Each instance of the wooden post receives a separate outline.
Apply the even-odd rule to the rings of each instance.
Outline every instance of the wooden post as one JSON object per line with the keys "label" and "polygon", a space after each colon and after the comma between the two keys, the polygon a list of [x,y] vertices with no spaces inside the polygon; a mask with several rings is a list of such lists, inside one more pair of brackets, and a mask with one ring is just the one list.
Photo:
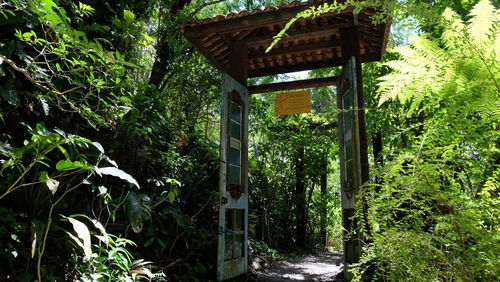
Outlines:
{"label": "wooden post", "polygon": [[[357,225],[357,221],[353,218],[356,210],[355,204],[356,196],[359,191],[360,186],[369,181],[368,152],[368,147],[366,127],[364,107],[364,100],[361,68],[359,35],[356,17],[354,15],[354,27],[340,30],[342,41],[342,56],[346,61],[344,72],[344,78],[340,79],[346,79],[353,97],[351,97],[349,102],[351,109],[345,109],[341,106],[342,110],[348,110],[352,118],[352,128],[346,136],[343,131],[345,126],[342,121],[339,132],[341,144],[341,172],[346,173],[346,164],[342,163],[346,160],[345,152],[347,144],[342,143],[349,138],[349,151],[352,155],[352,159],[349,165],[352,179],[346,179],[346,176],[342,175],[342,217],[344,230],[344,250],[345,278],[348,280],[352,279],[352,275],[349,271],[349,265],[359,261],[361,250],[361,240]],[[343,90],[339,89],[338,103],[344,103],[341,96]],[[339,116],[340,119],[345,118],[342,112]],[[348,86],[342,83],[341,88]],[[345,75],[348,71],[350,75]]]}
{"label": "wooden post", "polygon": [[321,214],[321,232],[320,230],[321,236],[322,244],[327,245],[327,233],[326,229],[327,225],[327,205],[328,201],[327,196],[327,181],[328,163],[327,156],[323,156],[322,160],[321,161],[323,172],[322,170],[321,177],[321,197],[322,201]]}
{"label": "wooden post", "polygon": [[231,50],[230,55],[230,73],[235,77],[232,77],[244,86],[248,85],[247,84],[248,70],[248,52],[246,44],[240,42],[236,42],[230,46]]}

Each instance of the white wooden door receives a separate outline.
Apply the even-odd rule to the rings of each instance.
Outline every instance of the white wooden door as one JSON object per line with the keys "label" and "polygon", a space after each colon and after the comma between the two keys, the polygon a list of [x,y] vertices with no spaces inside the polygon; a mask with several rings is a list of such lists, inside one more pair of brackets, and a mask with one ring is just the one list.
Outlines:
{"label": "white wooden door", "polygon": [[363,183],[362,179],[362,175],[360,133],[360,125],[358,93],[358,84],[356,70],[356,59],[353,55],[347,62],[342,71],[337,88],[337,106],[339,110],[338,120],[339,128],[339,146],[341,181],[341,195],[342,213],[344,232],[344,261],[346,265],[357,262],[359,258],[360,250],[360,244],[359,239],[354,236],[345,236],[350,232],[356,230],[356,223],[352,218],[355,211],[355,197],[360,187]]}
{"label": "white wooden door", "polygon": [[248,242],[248,138],[248,90],[242,85],[225,73],[222,94],[221,131],[221,147],[219,216],[218,246],[217,261],[217,281],[223,281],[247,272]]}

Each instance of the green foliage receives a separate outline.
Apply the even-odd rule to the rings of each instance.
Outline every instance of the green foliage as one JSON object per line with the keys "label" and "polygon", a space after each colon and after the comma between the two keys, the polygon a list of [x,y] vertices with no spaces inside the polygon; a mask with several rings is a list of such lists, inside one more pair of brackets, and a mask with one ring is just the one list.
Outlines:
{"label": "green foliage", "polygon": [[79,220],[75,219],[78,215],[64,218],[72,223],[73,228],[77,236],[75,236],[70,232],[66,232],[76,244],[84,250],[84,258],[77,254],[75,258],[75,264],[81,265],[78,269],[77,277],[83,281],[140,281],[147,277],[150,282],[157,279],[162,280],[166,276],[162,273],[152,273],[150,269],[143,267],[151,263],[142,259],[134,260],[133,256],[126,247],[137,246],[133,241],[115,236],[106,232],[102,224],[96,220],[80,215],[90,221],[99,232],[93,236],[100,241],[98,244],[94,244],[94,250],[91,249],[91,233],[87,226]]}
{"label": "green foliage", "polygon": [[[42,279],[42,260],[49,237],[49,232],[52,227],[54,209],[58,207],[66,199],[68,194],[85,184],[90,184],[89,179],[96,174],[104,174],[118,176],[136,185],[137,181],[129,175],[113,166],[113,173],[107,173],[107,168],[99,168],[100,163],[104,158],[111,162],[104,154],[104,149],[100,144],[79,136],[66,133],[58,128],[53,131],[48,130],[43,124],[39,123],[34,129],[28,126],[31,138],[23,142],[23,146],[16,147],[2,142],[1,153],[2,173],[7,173],[8,177],[2,178],[0,185],[0,200],[11,199],[23,194],[23,189],[27,199],[34,198],[34,212],[31,224],[31,258],[37,255],[36,269],[38,280]],[[84,249],[86,255],[90,257],[90,235],[83,233],[84,227],[81,223],[69,218],[82,241],[75,238]],[[11,236],[20,237],[24,235],[20,225],[14,224]],[[20,264],[22,259],[30,259],[20,256],[15,263]],[[95,149],[98,154],[83,153]],[[40,216],[46,216],[46,222],[39,220]],[[18,271],[11,265],[12,272]]]}
{"label": "green foliage", "polygon": [[[90,38],[85,31],[92,27],[84,23],[96,12],[91,6],[81,3],[72,5],[71,13],[59,4],[51,0],[16,2],[10,17],[24,19],[28,24],[15,30],[15,37],[1,45],[0,54],[0,62],[9,67],[13,70],[7,73],[14,79],[27,79],[32,86],[33,96],[44,104],[45,115],[49,115],[49,105],[57,107],[61,110],[77,113],[87,120],[89,124],[95,127],[110,126],[112,121],[123,117],[127,110],[127,105],[119,96],[129,96],[123,87],[121,78],[127,69],[140,67],[127,61],[119,50],[113,50],[109,48],[109,41],[102,37]],[[121,33],[140,44],[148,46],[146,42],[150,42],[150,38],[142,40],[139,35],[140,31],[131,28],[134,18],[132,12],[128,11],[124,14],[125,26],[118,26]],[[10,96],[1,95],[12,103],[19,105],[15,98],[19,93],[12,88],[14,84],[7,84],[5,90]],[[75,12],[78,16],[72,20],[69,16]],[[0,24],[10,26],[8,21]],[[100,26],[101,29],[110,29],[106,26]],[[22,61],[14,59],[16,54]],[[35,21],[34,25],[28,22]],[[92,107],[96,104],[100,107]]]}
{"label": "green foliage", "polygon": [[138,233],[142,230],[143,226],[143,222],[148,220],[151,218],[151,214],[150,199],[147,195],[143,194],[138,194],[134,192],[130,192],[126,198],[124,206],[125,206],[125,211],[128,219],[134,232]]}
{"label": "green foliage", "polygon": [[[466,191],[467,188],[474,189],[475,183],[461,183],[461,177],[457,177],[457,170],[461,169],[463,174],[470,174],[474,168],[461,167],[454,163],[425,160],[407,155],[405,159],[399,158],[399,163],[391,162],[383,173],[384,179],[388,183],[376,188],[378,192],[374,193],[372,188],[366,190],[364,200],[369,203],[368,220],[372,236],[368,237],[372,242],[365,249],[359,267],[365,274],[392,280],[410,280],[425,281],[434,279],[447,280],[451,279],[474,280],[496,280],[499,268],[497,256],[499,250],[498,219],[495,215],[500,207],[497,195],[490,197],[479,196],[473,191]],[[482,177],[466,175],[473,181]],[[412,163],[404,168],[404,161]]]}
{"label": "green foliage", "polygon": [[[214,268],[211,259],[214,247],[213,208],[216,199],[213,195],[217,181],[217,150],[211,139],[217,132],[220,76],[199,54],[195,54],[177,28],[178,21],[199,7],[189,7],[177,16],[177,4],[154,1],[40,1],[6,1],[0,5],[0,92],[1,142],[18,145],[25,138],[17,123],[21,121],[33,125],[39,122],[99,141],[104,146],[96,146],[97,150],[70,149],[64,144],[48,153],[45,161],[50,167],[37,170],[40,164],[34,165],[19,184],[29,187],[28,179],[45,190],[26,189],[27,196],[22,195],[25,189],[16,188],[1,200],[23,198],[34,222],[40,222],[35,229],[45,231],[47,214],[52,204],[50,196],[59,197],[69,185],[84,182],[89,189],[73,189],[51,211],[63,214],[90,213],[116,234],[133,238],[140,247],[132,250],[135,255],[165,262],[189,277],[188,267],[199,276]],[[40,270],[42,276],[60,279],[68,269],[49,267],[53,261],[67,260],[67,248],[52,238],[60,235],[60,218],[51,216],[53,227],[48,235],[46,254]],[[34,269],[31,264],[26,271],[18,266],[30,256],[24,254],[13,266],[4,272],[27,276]],[[4,175],[12,175],[15,159],[2,161]],[[159,67],[159,82],[149,81],[157,62],[165,63]],[[8,210],[25,214],[23,201]],[[4,182],[11,186],[16,179],[12,176]],[[106,147],[112,160],[104,155],[101,147]],[[23,161],[29,161],[34,154],[25,154]],[[30,239],[22,238],[25,246],[30,245]],[[117,168],[119,164],[124,170],[132,172],[133,176]],[[67,182],[59,174],[68,175]],[[13,257],[9,250],[5,257]]]}
{"label": "green foliage", "polygon": [[[162,262],[172,275],[192,279],[213,271],[215,263],[211,259],[215,248],[214,206],[216,202],[215,192],[218,179],[216,146],[210,139],[217,134],[220,76],[200,55],[195,53],[177,29],[178,22],[197,10],[199,6],[193,5],[181,11],[184,4],[153,1],[30,1],[5,1],[0,4],[0,120],[2,148],[0,190],[3,195],[0,204],[4,209],[6,231],[2,233],[0,279],[33,279],[67,280],[84,270],[77,261],[58,268],[53,266],[69,260],[67,241],[59,238],[69,238],[62,231],[68,223],[54,214],[90,214],[123,239],[132,237],[139,247],[127,249],[135,256]],[[42,121],[50,128],[62,128],[51,133],[72,132],[62,137],[49,137],[47,148],[36,144],[27,150],[21,144],[27,137],[19,121],[33,126]],[[42,261],[37,262],[42,241],[46,242]],[[81,141],[83,146],[67,144],[65,139]],[[149,79],[156,72],[160,81]],[[97,143],[87,143],[90,139],[99,141],[102,146]],[[103,147],[109,155],[105,157]]]}
{"label": "green foliage", "polygon": [[[218,161],[220,74],[188,44],[177,27],[180,22],[240,10],[279,4],[282,0],[264,1],[119,1],[14,0],[0,3],[0,279],[37,280],[130,280],[151,277],[135,257],[144,257],[167,269],[173,280],[206,280],[215,268]],[[405,64],[363,66],[369,134],[383,136],[385,163],[375,165],[379,185],[367,187],[364,195],[369,206],[363,227],[372,230],[359,273],[395,280],[472,279],[494,280],[497,275],[498,218],[498,167],[498,13],[483,1],[467,16],[475,1],[413,1],[350,1],[328,4],[298,15],[296,19],[353,7],[355,12],[369,5],[381,8],[372,20],[380,22],[389,16],[413,19],[422,30],[441,40],[415,39],[410,47],[386,55],[386,59],[402,58]],[[282,247],[293,244],[298,195],[294,195],[296,161],[303,147],[305,197],[307,234],[313,245],[321,245],[320,231],[327,213],[326,228],[331,246],[341,248],[341,226],[339,202],[335,134],[325,135],[309,125],[334,123],[336,112],[332,89],[323,88],[313,92],[315,117],[273,117],[272,95],[252,97],[250,217],[250,234],[269,243],[252,243],[253,249],[275,255],[267,246]],[[377,94],[376,78],[388,74],[390,65],[396,71],[385,79],[404,79],[405,84],[388,85]],[[321,157],[330,157],[327,195],[321,194],[319,175],[326,171]],[[61,217],[54,214],[92,214],[98,221]],[[443,18],[439,16],[448,5],[458,9],[461,20],[448,10]],[[336,70],[317,70],[315,76],[334,75]],[[32,126],[27,135],[20,121]],[[380,94],[384,103],[377,107]],[[275,38],[286,36],[286,29]]]}
{"label": "green foliage", "polygon": [[[108,159],[104,154],[102,146],[98,143],[76,135],[67,134],[59,129],[50,132],[43,124],[39,123],[33,130],[28,126],[31,136],[31,140],[25,140],[23,146],[13,148],[10,144],[2,143],[0,153],[2,156],[2,173],[7,172],[8,176],[2,184],[2,192],[0,199],[20,188],[41,183],[46,184],[50,191],[55,194],[62,179],[68,176],[77,173],[87,173],[90,177],[94,172],[100,175],[110,175],[119,177],[137,186],[137,181],[129,175],[116,167],[109,167],[99,168],[98,165],[102,159]],[[80,150],[88,150],[91,146],[97,149],[100,154],[94,155],[95,159],[95,164],[89,163],[87,157],[80,153]],[[58,160],[54,167],[49,164],[53,159],[50,154],[54,151],[57,151],[66,159]],[[33,182],[29,182],[26,178],[31,173],[33,173]],[[55,170],[55,174],[49,174],[47,170]],[[76,158],[81,160],[71,161]]]}
{"label": "green foliage", "polygon": [[[79,156],[79,150],[84,149],[89,149],[89,145],[96,146],[100,146],[88,139],[73,135],[68,135],[60,130],[54,132],[50,131],[42,124],[37,124],[34,129],[29,128],[31,135],[30,140],[25,140],[23,146],[18,147],[14,147],[6,143],[2,143],[0,154],[2,155],[2,173],[8,173],[8,176],[2,182],[0,200],[20,188],[41,183],[45,183],[54,195],[58,187],[58,183],[66,177],[76,172],[83,173],[94,169],[95,165],[89,164],[85,158],[75,161],[71,161],[71,159]],[[65,159],[58,161],[54,167],[49,164],[51,161],[50,154],[54,151],[58,151]],[[49,175],[47,171],[55,168],[56,173]],[[29,178],[30,174],[34,174]]]}
{"label": "green foliage", "polygon": [[[382,78],[381,98],[382,110],[392,113],[396,120],[404,121],[396,125],[406,138],[407,142],[386,142],[386,163],[377,170],[378,184],[366,185],[359,199],[368,208],[357,215],[368,243],[364,249],[362,258],[355,271],[356,279],[412,280],[419,281],[440,280],[493,281],[499,277],[499,222],[497,216],[499,207],[498,148],[500,114],[498,110],[499,91],[497,86],[498,74],[495,50],[498,13],[488,1],[481,1],[472,10],[470,20],[466,24],[450,10],[445,10],[441,27],[443,31],[440,39],[422,38],[413,39],[410,46],[397,48],[402,59],[387,63],[394,71]],[[405,108],[405,112],[395,112],[390,104]]]}
{"label": "green foliage", "polygon": [[411,39],[410,46],[399,47],[395,49],[405,58],[399,61],[392,61],[386,64],[395,71],[382,78],[382,94],[380,103],[393,99],[398,99],[404,102],[412,99],[412,110],[426,110],[418,108],[422,101],[426,100],[425,105],[432,107],[442,101],[449,107],[448,111],[459,110],[465,115],[480,114],[483,118],[498,115],[500,86],[499,85],[500,73],[497,66],[498,62],[497,49],[499,40],[498,36],[499,18],[498,13],[488,1],[482,1],[472,10],[470,23],[465,25],[457,15],[449,9],[444,12],[441,25],[444,29],[440,42],[420,37]]}
{"label": "green foliage", "polygon": [[[313,107],[317,113],[309,115],[275,116],[273,109],[274,105],[274,95],[270,94],[252,97],[251,124],[255,125],[251,130],[250,135],[255,140],[251,144],[249,169],[250,179],[250,223],[254,222],[251,227],[251,234],[256,239],[264,241],[271,247],[284,249],[294,247],[296,240],[296,226],[303,208],[305,215],[304,223],[308,239],[308,246],[324,245],[321,236],[321,230],[328,231],[331,245],[337,248],[341,245],[337,239],[340,234],[339,207],[340,203],[336,193],[338,188],[335,184],[337,179],[328,179],[328,186],[325,192],[321,193],[321,174],[329,174],[333,171],[333,167],[327,159],[332,157],[335,149],[334,128],[334,122],[331,116],[331,108],[324,112],[322,106],[332,102],[332,93],[324,89],[325,92],[313,93]],[[304,184],[305,192],[300,195],[295,191],[299,176]],[[303,177],[297,175],[297,168],[301,163],[303,167]]]}

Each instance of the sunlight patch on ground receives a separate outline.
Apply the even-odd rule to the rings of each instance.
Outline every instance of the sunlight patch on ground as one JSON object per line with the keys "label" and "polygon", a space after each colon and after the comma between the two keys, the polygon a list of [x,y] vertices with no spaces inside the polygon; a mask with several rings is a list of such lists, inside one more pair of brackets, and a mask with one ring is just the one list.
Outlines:
{"label": "sunlight patch on ground", "polygon": [[342,255],[338,252],[323,252],[325,253],[301,255],[296,256],[292,255],[287,257],[282,261],[271,266],[266,273],[259,275],[259,280],[262,281],[333,281],[338,274],[342,271]]}

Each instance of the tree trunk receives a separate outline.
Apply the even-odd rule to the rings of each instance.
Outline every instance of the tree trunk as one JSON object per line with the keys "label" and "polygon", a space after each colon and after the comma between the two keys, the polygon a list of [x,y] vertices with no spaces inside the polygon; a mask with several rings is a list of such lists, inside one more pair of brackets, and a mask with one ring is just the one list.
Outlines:
{"label": "tree trunk", "polygon": [[305,207],[306,197],[304,179],[304,149],[302,146],[298,151],[295,168],[296,170],[296,188],[295,192],[296,206],[296,232],[297,246],[303,248],[305,247],[306,237],[306,217],[305,215],[306,211]]}
{"label": "tree trunk", "polygon": [[167,11],[163,13],[165,17],[162,21],[170,23],[158,29],[164,29],[159,31],[159,37],[156,48],[156,54],[149,80],[149,83],[155,85],[159,88],[161,83],[166,75],[170,72],[170,65],[175,56],[173,49],[170,44],[171,43],[170,36],[178,30],[172,30],[177,28],[175,18],[180,11],[192,1],[190,0],[174,0]]}
{"label": "tree trunk", "polygon": [[[375,167],[378,168],[383,166],[383,162],[382,151],[383,150],[382,135],[380,131],[377,131],[373,137],[372,138],[372,142],[373,152]],[[375,181],[373,181],[377,184],[381,184],[381,180],[377,176],[377,174],[375,174]]]}

